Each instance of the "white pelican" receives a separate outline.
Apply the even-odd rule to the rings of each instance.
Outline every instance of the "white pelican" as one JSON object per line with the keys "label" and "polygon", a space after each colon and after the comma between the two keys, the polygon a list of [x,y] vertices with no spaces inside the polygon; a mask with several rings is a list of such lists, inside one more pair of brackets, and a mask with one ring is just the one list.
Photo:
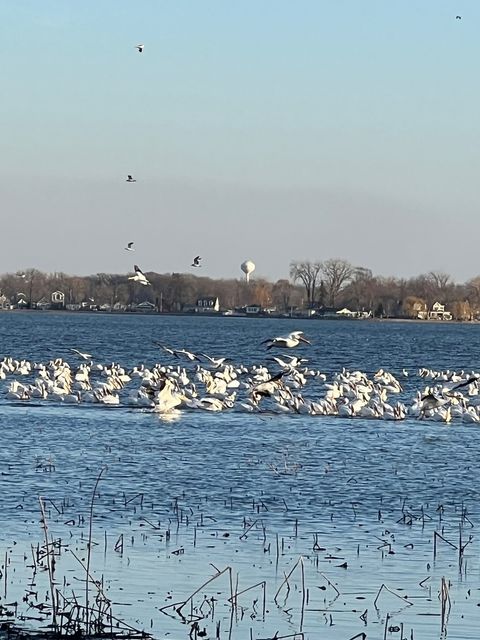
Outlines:
{"label": "white pelican", "polygon": [[139,44],[134,47],[139,51],[137,52],[142,53],[144,49],[145,45],[143,44]]}
{"label": "white pelican", "polygon": [[133,178],[131,174],[127,175],[127,177],[126,181],[130,183],[132,183],[136,182],[136,179]]}
{"label": "white pelican", "polygon": [[286,348],[292,348],[298,346],[302,342],[308,344],[312,344],[307,339],[303,337],[303,331],[294,331],[285,336],[281,336],[270,339],[265,340],[260,344],[267,344],[267,351],[273,347]]}
{"label": "white pelican", "polygon": [[135,251],[135,249],[133,247],[134,242],[132,241],[133,242],[128,242],[126,247],[125,248],[126,251]]}
{"label": "white pelican", "polygon": [[193,260],[192,264],[190,265],[193,267],[201,267],[200,263],[201,259],[201,257],[200,256],[196,256]]}
{"label": "white pelican", "polygon": [[199,354],[207,359],[213,366],[214,368],[218,368],[224,364],[225,362],[229,360],[229,358],[225,357],[219,358],[215,358],[211,357],[204,353]]}
{"label": "white pelican", "polygon": [[177,357],[181,356],[179,355],[184,355],[188,360],[192,361],[197,360],[195,361],[200,361],[200,358],[196,355],[195,354],[184,349],[179,349],[181,350],[174,350],[174,355]]}
{"label": "white pelican", "polygon": [[85,360],[89,360],[92,359],[92,355],[84,352],[79,351],[78,349],[72,348],[69,350],[76,354],[81,358]]}
{"label": "white pelican", "polygon": [[129,276],[128,278],[129,280],[133,280],[145,286],[150,285],[150,283],[144,274],[138,266],[139,265],[134,265],[135,276]]}

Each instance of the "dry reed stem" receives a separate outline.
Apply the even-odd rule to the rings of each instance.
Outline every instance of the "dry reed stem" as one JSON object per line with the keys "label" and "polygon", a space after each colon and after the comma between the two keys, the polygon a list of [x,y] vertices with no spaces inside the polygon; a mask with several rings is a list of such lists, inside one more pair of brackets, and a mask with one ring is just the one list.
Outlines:
{"label": "dry reed stem", "polygon": [[285,575],[285,579],[284,580],[278,589],[274,597],[274,601],[278,606],[277,598],[284,585],[287,584],[289,591],[289,585],[288,581],[291,576],[297,567],[303,560],[302,556],[301,555],[293,567],[288,574],[289,575]]}
{"label": "dry reed stem", "polygon": [[378,609],[377,604],[378,599],[381,593],[384,589],[405,603],[409,606],[413,606],[414,603],[396,593],[388,587],[383,583],[382,583],[381,587],[380,587],[373,604],[376,609]]}
{"label": "dry reed stem", "polygon": [[100,471],[96,480],[92,494],[90,505],[89,522],[87,549],[86,575],[85,584],[85,599],[86,621],[86,630],[87,636],[90,632],[89,627],[89,594],[90,570],[91,556],[92,540],[93,518],[94,503],[96,491],[101,478],[101,477],[106,469],[104,466]]}
{"label": "dry reed stem", "polygon": [[46,552],[46,556],[47,568],[49,577],[50,589],[52,601],[52,625],[54,630],[57,630],[56,611],[55,590],[53,576],[53,572],[52,568],[50,555],[49,551],[48,530],[45,511],[43,499],[40,495],[39,500],[40,508],[42,516],[42,526],[44,533]]}

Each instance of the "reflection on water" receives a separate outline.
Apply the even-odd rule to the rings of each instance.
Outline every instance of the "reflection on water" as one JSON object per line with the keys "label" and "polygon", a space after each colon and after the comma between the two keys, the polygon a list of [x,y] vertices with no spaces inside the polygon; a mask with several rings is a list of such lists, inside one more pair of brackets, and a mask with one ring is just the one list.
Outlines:
{"label": "reflection on water", "polygon": [[[91,493],[100,469],[106,467],[94,505],[92,568],[97,579],[103,576],[117,616],[162,638],[189,638],[190,628],[171,604],[186,602],[180,614],[200,617],[199,626],[213,638],[264,638],[304,631],[307,638],[325,637],[342,640],[364,633],[370,638],[410,638],[437,639],[441,633],[441,604],[439,594],[442,577],[450,582],[451,609],[447,626],[447,638],[477,639],[480,596],[477,530],[480,519],[478,468],[479,430],[474,426],[411,422],[389,423],[306,417],[221,413],[181,413],[167,417],[136,410],[29,404],[20,406],[2,405],[2,446],[0,450],[2,522],[0,552],[7,552],[8,570],[0,604],[18,601],[20,611],[31,617],[42,617],[21,601],[32,575],[31,546],[43,541],[37,496],[45,496],[50,534],[64,545],[55,570],[59,589],[83,597],[84,572],[69,550],[85,558]],[[165,342],[249,362],[265,359],[257,345],[261,339],[296,328],[286,322],[215,320],[215,331],[204,331],[210,319],[196,319],[63,317],[54,315],[42,316],[35,342],[31,335],[32,313],[13,323],[12,316],[1,315],[4,354],[47,359],[63,347],[78,347],[129,366],[159,358],[149,341],[153,334]],[[308,355],[325,371],[336,371],[344,365],[372,371],[381,366],[393,370],[423,366],[471,370],[479,334],[477,327],[318,322],[301,325],[316,344]],[[46,574],[38,574],[33,590],[42,602],[49,587]],[[191,597],[200,586],[227,566],[228,570]]]}

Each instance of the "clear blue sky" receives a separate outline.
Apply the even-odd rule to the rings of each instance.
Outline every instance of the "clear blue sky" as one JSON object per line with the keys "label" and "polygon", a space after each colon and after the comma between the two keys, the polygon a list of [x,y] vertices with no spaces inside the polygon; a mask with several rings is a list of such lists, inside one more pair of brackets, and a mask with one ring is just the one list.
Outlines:
{"label": "clear blue sky", "polygon": [[[0,273],[33,266],[43,270],[82,274],[131,271],[134,260],[146,271],[188,271],[193,255],[203,255],[202,274],[215,277],[240,275],[239,264],[248,257],[257,262],[257,274],[273,278],[286,277],[290,260],[341,257],[385,275],[408,276],[431,270],[448,271],[460,282],[479,274],[480,212],[479,192],[480,142],[480,2],[476,0],[241,0],[81,0],[0,0],[1,95],[0,100],[0,202],[2,243]],[[122,249],[129,240],[136,241],[136,254],[129,254]],[[143,55],[134,50],[137,42],[146,44]],[[134,185],[124,182],[129,172],[138,180]]]}

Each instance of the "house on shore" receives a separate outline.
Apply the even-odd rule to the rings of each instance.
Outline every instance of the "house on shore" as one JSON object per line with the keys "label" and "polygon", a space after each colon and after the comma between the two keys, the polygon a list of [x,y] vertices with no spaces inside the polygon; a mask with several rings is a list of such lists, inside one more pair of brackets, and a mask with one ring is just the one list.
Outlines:
{"label": "house on shore", "polygon": [[205,296],[202,298],[198,298],[195,304],[184,304],[181,310],[187,313],[218,313],[220,310],[220,300],[215,296]]}
{"label": "house on shore", "polygon": [[436,320],[440,320],[447,321],[452,320],[452,316],[451,312],[445,310],[445,305],[438,302],[436,302],[432,305],[432,309],[429,311],[423,310],[418,312],[417,318],[420,319]]}
{"label": "house on shore", "polygon": [[59,310],[60,309],[65,309],[65,295],[63,292],[59,291],[54,291],[51,295],[51,303],[50,308],[53,309]]}
{"label": "house on shore", "polygon": [[347,318],[362,319],[372,318],[372,311],[352,311],[347,308],[343,308],[336,312],[336,316]]}
{"label": "house on shore", "polygon": [[215,296],[207,296],[197,299],[196,304],[194,310],[197,313],[218,313],[220,310],[220,305],[219,298]]}
{"label": "house on shore", "polygon": [[148,313],[156,312],[158,310],[157,309],[156,305],[149,301],[146,300],[142,302],[133,306],[132,310],[137,312]]}
{"label": "house on shore", "polygon": [[246,306],[241,310],[248,315],[257,315],[261,314],[263,310],[260,304],[251,304]]}

